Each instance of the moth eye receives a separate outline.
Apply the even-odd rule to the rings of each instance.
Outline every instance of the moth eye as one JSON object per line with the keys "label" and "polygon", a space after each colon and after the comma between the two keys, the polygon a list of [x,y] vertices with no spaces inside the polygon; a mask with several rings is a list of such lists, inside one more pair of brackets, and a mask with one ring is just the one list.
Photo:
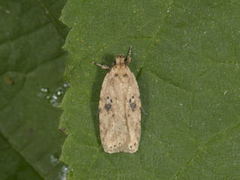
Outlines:
{"label": "moth eye", "polygon": [[134,99],[134,96],[131,97]]}
{"label": "moth eye", "polygon": [[107,96],[107,99],[109,99],[109,96]]}

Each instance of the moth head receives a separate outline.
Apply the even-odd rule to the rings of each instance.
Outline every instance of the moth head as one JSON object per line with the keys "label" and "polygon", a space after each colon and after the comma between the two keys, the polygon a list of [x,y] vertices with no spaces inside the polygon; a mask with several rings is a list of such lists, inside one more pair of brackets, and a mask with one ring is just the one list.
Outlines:
{"label": "moth head", "polygon": [[130,63],[131,61],[132,48],[130,45],[128,52],[127,51],[127,56],[121,55],[116,56],[115,63],[113,64],[118,65],[126,65]]}
{"label": "moth head", "polygon": [[122,65],[126,64],[126,57],[122,55],[118,55],[117,57],[116,55],[115,61],[115,65]]}

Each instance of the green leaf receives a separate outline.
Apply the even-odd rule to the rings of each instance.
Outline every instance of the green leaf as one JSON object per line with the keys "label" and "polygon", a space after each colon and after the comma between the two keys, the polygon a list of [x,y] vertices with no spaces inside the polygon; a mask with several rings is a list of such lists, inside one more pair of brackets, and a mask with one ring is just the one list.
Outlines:
{"label": "green leaf", "polygon": [[0,142],[1,146],[0,150],[1,154],[0,159],[0,167],[1,171],[0,175],[0,179],[16,179],[21,180],[32,179],[36,180],[41,179],[38,174],[24,159],[19,153],[12,148],[4,137],[0,136]]}
{"label": "green leaf", "polygon": [[[68,135],[63,147],[62,160],[70,166],[69,179],[184,179],[238,179],[240,175],[239,166],[240,158],[239,154],[240,148],[240,102],[240,71],[239,67],[240,55],[240,23],[239,19],[240,5],[239,1],[220,0],[186,1],[188,0],[148,1],[138,0],[124,1],[68,0],[60,19],[71,28],[65,46],[72,59],[67,62],[66,76],[70,81],[71,87],[64,98],[63,105],[64,112],[62,116],[61,126],[67,129]],[[104,153],[99,140],[98,120],[97,109],[101,84],[106,73],[90,63],[94,61],[110,65],[113,61],[116,54],[124,54],[131,44],[133,48],[133,62],[130,67],[137,77],[140,88],[143,107],[142,130],[142,137],[138,153],[132,154],[110,154]]]}
{"label": "green leaf", "polygon": [[0,179],[59,179],[62,173],[63,164],[56,160],[60,154],[64,137],[58,129],[59,117],[62,111],[54,107],[45,97],[40,89],[46,87],[51,91],[51,96],[57,88],[62,86],[63,82],[64,61],[66,58],[66,54],[61,48],[66,37],[67,29],[58,19],[61,9],[65,3],[64,0],[41,0],[37,1],[27,0],[0,0],[0,93],[0,139],[1,143],[0,154],[0,165],[1,169],[0,174]]}

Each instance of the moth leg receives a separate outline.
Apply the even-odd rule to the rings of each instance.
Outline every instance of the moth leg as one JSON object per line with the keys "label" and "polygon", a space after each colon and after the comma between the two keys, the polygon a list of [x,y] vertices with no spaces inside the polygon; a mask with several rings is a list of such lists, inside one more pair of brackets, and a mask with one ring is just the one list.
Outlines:
{"label": "moth leg", "polygon": [[141,113],[142,111],[144,115],[148,115],[148,114],[144,109],[143,107],[140,107]]}
{"label": "moth leg", "polygon": [[101,64],[94,62],[92,62],[92,64],[96,64],[95,65],[100,67],[101,69],[105,69],[106,70],[110,69],[110,67],[106,65]]}
{"label": "moth leg", "polygon": [[128,50],[127,55],[125,61],[126,64],[129,64],[130,63],[132,59],[131,60],[132,50],[132,46],[130,46]]}

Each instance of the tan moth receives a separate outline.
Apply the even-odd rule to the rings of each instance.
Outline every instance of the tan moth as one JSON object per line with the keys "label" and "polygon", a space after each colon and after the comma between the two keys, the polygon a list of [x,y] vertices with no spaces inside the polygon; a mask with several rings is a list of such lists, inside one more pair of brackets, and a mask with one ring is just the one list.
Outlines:
{"label": "tan moth", "polygon": [[128,65],[131,61],[131,46],[126,56],[120,55],[116,56],[114,64],[112,67],[95,63],[95,64],[103,69],[108,69],[110,70],[106,75],[102,84],[102,88],[100,93],[99,110],[99,119],[100,137],[103,148],[105,152],[110,153],[124,152],[129,153],[133,153],[137,151],[139,144],[141,132],[141,104],[139,88],[135,77],[133,73],[129,69]]}

